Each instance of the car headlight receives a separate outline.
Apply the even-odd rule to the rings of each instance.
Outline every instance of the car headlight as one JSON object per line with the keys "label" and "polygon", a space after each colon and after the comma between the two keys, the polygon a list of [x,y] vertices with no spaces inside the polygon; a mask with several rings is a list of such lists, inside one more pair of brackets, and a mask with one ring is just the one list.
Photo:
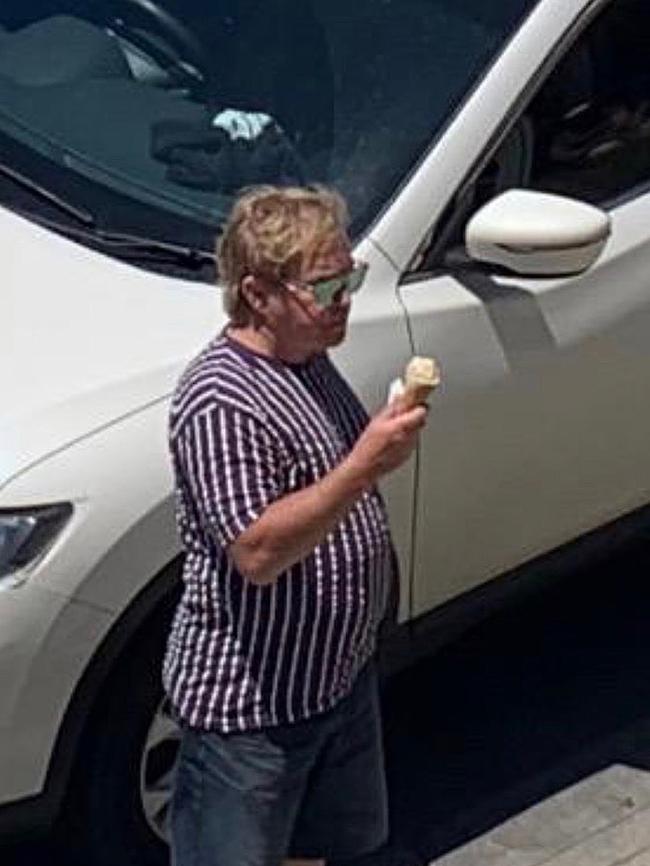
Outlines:
{"label": "car headlight", "polygon": [[27,578],[26,570],[47,552],[72,513],[72,504],[62,503],[40,507],[0,511],[0,586],[17,586]]}

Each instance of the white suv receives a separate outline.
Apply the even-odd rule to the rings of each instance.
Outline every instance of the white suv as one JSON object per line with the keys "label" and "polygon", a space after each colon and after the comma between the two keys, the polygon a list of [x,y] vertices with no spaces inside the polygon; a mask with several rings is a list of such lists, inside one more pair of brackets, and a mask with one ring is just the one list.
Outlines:
{"label": "white suv", "polygon": [[357,256],[369,262],[369,277],[355,301],[348,339],[335,358],[371,411],[383,403],[389,384],[412,354],[438,356],[445,376],[416,458],[384,485],[401,562],[401,594],[392,641],[407,648],[445,614],[493,596],[524,580],[523,565],[541,556],[650,503],[650,67],[647,62],[650,22],[643,0],[293,0],[6,0],[0,9],[0,396],[0,829],[4,834],[46,825],[64,813],[88,866],[144,866],[165,861],[165,820],[177,736],[162,700],[159,661],[179,582],[180,552],[174,526],[166,425],[169,395],[183,367],[223,324],[212,253],[213,239],[238,187],[263,181],[332,183],[348,197]]}

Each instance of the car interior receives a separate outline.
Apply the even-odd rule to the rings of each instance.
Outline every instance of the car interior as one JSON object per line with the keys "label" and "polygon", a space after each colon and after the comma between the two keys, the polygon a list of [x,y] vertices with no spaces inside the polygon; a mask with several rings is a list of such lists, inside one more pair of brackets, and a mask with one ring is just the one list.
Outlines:
{"label": "car interior", "polygon": [[[195,132],[195,140],[186,141],[186,153],[198,152],[207,166],[219,141],[209,141],[211,111],[216,111],[217,99],[213,81],[219,76],[219,103],[232,107],[242,106],[246,111],[268,109],[268,101],[258,93],[254,99],[247,98],[245,81],[238,77],[237,92],[225,94],[225,77],[217,74],[218,63],[207,64],[208,53],[195,38],[187,25],[153,4],[134,4],[135,14],[123,2],[127,12],[101,24],[90,16],[56,14],[40,18],[10,31],[5,29],[0,39],[0,104],[7,119],[15,124],[10,132],[22,134],[30,145],[71,165],[86,173],[107,171],[112,185],[128,185],[128,191],[155,192],[156,197],[173,207],[186,205],[203,210],[207,219],[220,215],[227,202],[211,184],[202,189],[200,180],[183,184],[170,177],[169,166],[154,153],[153,138],[157,124],[171,122]],[[268,179],[278,174],[271,148]],[[283,132],[284,140],[299,139],[298,129]],[[300,142],[309,150],[313,142]],[[155,8],[153,15],[141,10]]]}
{"label": "car interior", "polygon": [[[337,0],[233,0],[153,3],[145,0],[66,0],[33,0],[25,13],[15,4],[0,13],[0,125],[44,154],[130,193],[152,198],[171,208],[194,208],[210,222],[225,212],[233,189],[256,181],[322,181],[338,186],[346,195],[353,215],[377,208],[373,198],[384,199],[431,140],[432,131],[453,109],[468,83],[456,71],[475,56],[476,75],[498,44],[500,36],[490,22],[461,17],[452,4],[423,0],[411,0],[398,4],[361,0],[352,7]],[[223,150],[223,132],[214,129],[214,120],[225,109],[243,114],[260,113],[271,120],[273,135],[267,135],[261,157],[261,138]]]}

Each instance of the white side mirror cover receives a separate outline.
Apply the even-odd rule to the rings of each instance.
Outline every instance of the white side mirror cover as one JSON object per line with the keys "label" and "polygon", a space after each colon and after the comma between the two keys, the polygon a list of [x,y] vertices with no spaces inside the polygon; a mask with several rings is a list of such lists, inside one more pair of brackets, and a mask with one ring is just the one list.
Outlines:
{"label": "white side mirror cover", "polygon": [[611,221],[609,215],[600,209],[585,203],[557,195],[526,190],[514,189],[501,194],[478,211],[466,227],[466,245],[469,256],[474,260],[499,265],[520,274],[543,276],[578,274],[592,266],[600,255],[611,232]]}

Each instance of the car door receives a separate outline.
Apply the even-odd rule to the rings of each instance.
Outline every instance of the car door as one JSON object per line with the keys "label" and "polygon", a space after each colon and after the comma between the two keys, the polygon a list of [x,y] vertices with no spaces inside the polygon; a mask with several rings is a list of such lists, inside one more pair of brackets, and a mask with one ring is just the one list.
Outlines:
{"label": "car door", "polygon": [[[643,45],[650,36],[650,27],[639,0],[584,6],[583,14],[558,40],[573,43],[561,61],[553,60],[541,88],[529,105],[515,101],[510,117],[511,131],[488,164],[459,190],[411,270],[402,277],[399,293],[408,313],[414,352],[440,358],[444,384],[434,398],[419,457],[415,544],[411,608],[413,617],[468,589],[650,501],[650,215],[650,77],[645,72]],[[573,278],[535,279],[503,276],[472,263],[458,251],[467,219],[491,196],[513,185],[565,194],[608,209],[613,235],[599,261],[588,272]],[[537,50],[550,57],[556,46],[551,25],[539,29]],[[523,84],[537,75],[534,53]],[[507,52],[493,76],[507,75]],[[522,73],[521,55],[513,58],[512,74]],[[488,129],[501,110],[496,102]],[[377,239],[390,249],[389,234]],[[479,110],[489,113],[484,100]]]}

